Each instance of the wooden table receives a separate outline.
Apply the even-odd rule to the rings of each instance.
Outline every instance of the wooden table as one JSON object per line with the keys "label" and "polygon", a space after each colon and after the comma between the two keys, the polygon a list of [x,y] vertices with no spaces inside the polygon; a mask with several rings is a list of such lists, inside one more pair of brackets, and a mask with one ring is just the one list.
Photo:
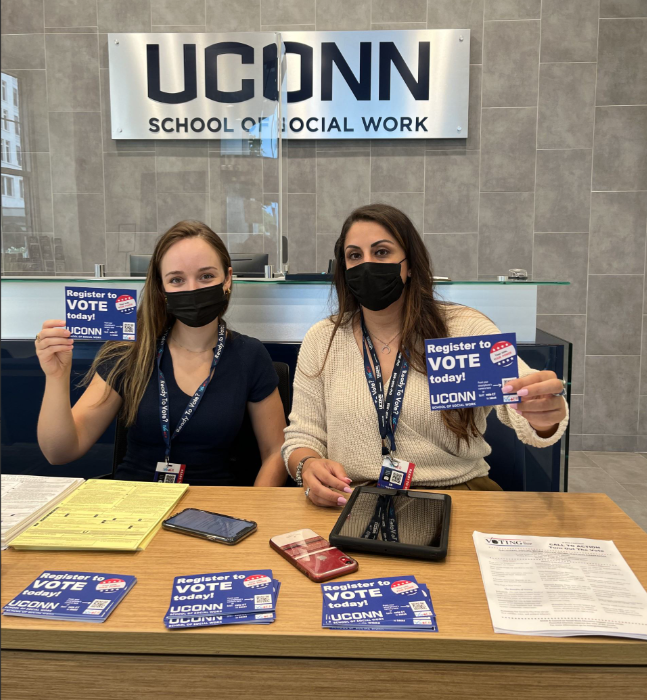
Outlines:
{"label": "wooden table", "polygon": [[[437,563],[358,554],[360,570],[349,579],[411,574],[429,586],[440,630],[437,634],[326,630],[321,627],[321,590],[269,547],[269,537],[307,526],[322,535],[328,535],[340,511],[319,508],[304,499],[301,489],[192,488],[177,508],[198,507],[258,521],[258,531],[234,548],[161,530],[144,553],[2,552],[2,605],[6,603],[45,570],[71,570],[136,575],[138,583],[103,625],[2,617],[2,690],[10,700],[27,698],[80,699],[218,697],[231,698],[263,697],[408,698],[422,697],[535,698],[607,698],[611,692],[621,698],[644,697],[647,680],[647,642],[604,637],[552,638],[494,634],[471,535],[474,530],[504,534],[612,539],[643,585],[647,585],[647,534],[603,494],[521,493],[453,491],[449,552],[446,561]],[[282,584],[275,623],[265,626],[236,626],[168,631],[163,624],[174,576],[269,567]]]}

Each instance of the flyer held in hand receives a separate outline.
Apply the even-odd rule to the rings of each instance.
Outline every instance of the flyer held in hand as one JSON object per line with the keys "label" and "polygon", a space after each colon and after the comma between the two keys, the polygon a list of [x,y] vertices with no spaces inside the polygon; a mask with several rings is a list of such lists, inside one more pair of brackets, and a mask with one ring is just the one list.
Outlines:
{"label": "flyer held in hand", "polygon": [[70,331],[72,340],[85,339],[101,341],[115,340],[124,341],[136,341],[137,291],[133,289],[113,289],[85,287],[65,287],[66,328]]}
{"label": "flyer held in hand", "polygon": [[519,402],[519,397],[515,394],[502,394],[502,387],[509,381],[518,377],[516,334],[511,333],[426,340],[425,345],[430,396],[431,411],[496,405]]}

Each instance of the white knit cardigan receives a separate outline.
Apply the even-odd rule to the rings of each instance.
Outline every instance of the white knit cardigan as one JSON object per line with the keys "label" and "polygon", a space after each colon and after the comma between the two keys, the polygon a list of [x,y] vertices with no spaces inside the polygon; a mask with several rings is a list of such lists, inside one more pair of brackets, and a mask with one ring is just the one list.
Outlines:
{"label": "white knit cardigan", "polygon": [[[341,463],[354,484],[378,480],[382,459],[377,414],[366,382],[363,360],[350,324],[340,326],[335,336],[327,359],[321,371],[333,328],[331,320],[323,320],[312,327],[305,336],[300,350],[293,388],[293,403],[282,452],[286,464],[293,450],[305,447],[312,449],[322,457]],[[483,436],[486,426],[486,418],[491,408],[475,408],[475,419],[481,436],[457,443],[457,437],[444,426],[440,411],[431,411],[427,375],[411,370],[409,376],[396,434],[396,457],[416,463],[412,485],[419,487],[440,487],[458,484],[488,474],[489,467],[483,458],[492,451]],[[489,318],[469,307],[453,306],[446,309],[450,337],[496,334],[500,332]],[[514,430],[523,443],[539,447],[552,445],[560,439],[568,424],[568,412],[551,438],[541,438],[524,418],[508,405],[495,406],[499,420]],[[518,364],[520,377],[535,372],[519,358]]]}

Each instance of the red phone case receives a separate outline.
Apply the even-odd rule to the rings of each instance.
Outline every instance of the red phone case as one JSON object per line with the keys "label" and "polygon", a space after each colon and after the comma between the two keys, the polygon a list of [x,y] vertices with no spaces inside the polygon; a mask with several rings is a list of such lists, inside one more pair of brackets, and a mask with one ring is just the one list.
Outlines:
{"label": "red phone case", "polygon": [[270,539],[270,546],[312,580],[319,583],[354,572],[358,569],[358,563],[335,547],[332,547],[328,541],[309,529],[304,529],[278,536]]}

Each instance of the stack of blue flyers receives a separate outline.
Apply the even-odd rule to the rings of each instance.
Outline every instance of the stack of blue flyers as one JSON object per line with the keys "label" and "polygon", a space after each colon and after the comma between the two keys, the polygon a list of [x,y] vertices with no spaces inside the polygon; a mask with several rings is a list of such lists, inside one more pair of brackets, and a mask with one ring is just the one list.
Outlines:
{"label": "stack of blue flyers", "polygon": [[427,586],[417,582],[415,576],[407,575],[336,583],[332,582],[321,584],[323,598],[322,627],[334,629],[401,631],[417,631],[434,632],[438,631],[435,613]]}
{"label": "stack of blue flyers", "polygon": [[5,605],[1,613],[5,615],[69,621],[104,622],[137,581],[134,576],[99,573],[60,571],[45,571],[23,591]]}
{"label": "stack of blue flyers", "polygon": [[272,570],[252,570],[178,576],[174,580],[170,606],[163,620],[168,629],[213,626],[232,624],[269,624],[276,620],[276,604],[280,588],[280,582],[273,578]]}

